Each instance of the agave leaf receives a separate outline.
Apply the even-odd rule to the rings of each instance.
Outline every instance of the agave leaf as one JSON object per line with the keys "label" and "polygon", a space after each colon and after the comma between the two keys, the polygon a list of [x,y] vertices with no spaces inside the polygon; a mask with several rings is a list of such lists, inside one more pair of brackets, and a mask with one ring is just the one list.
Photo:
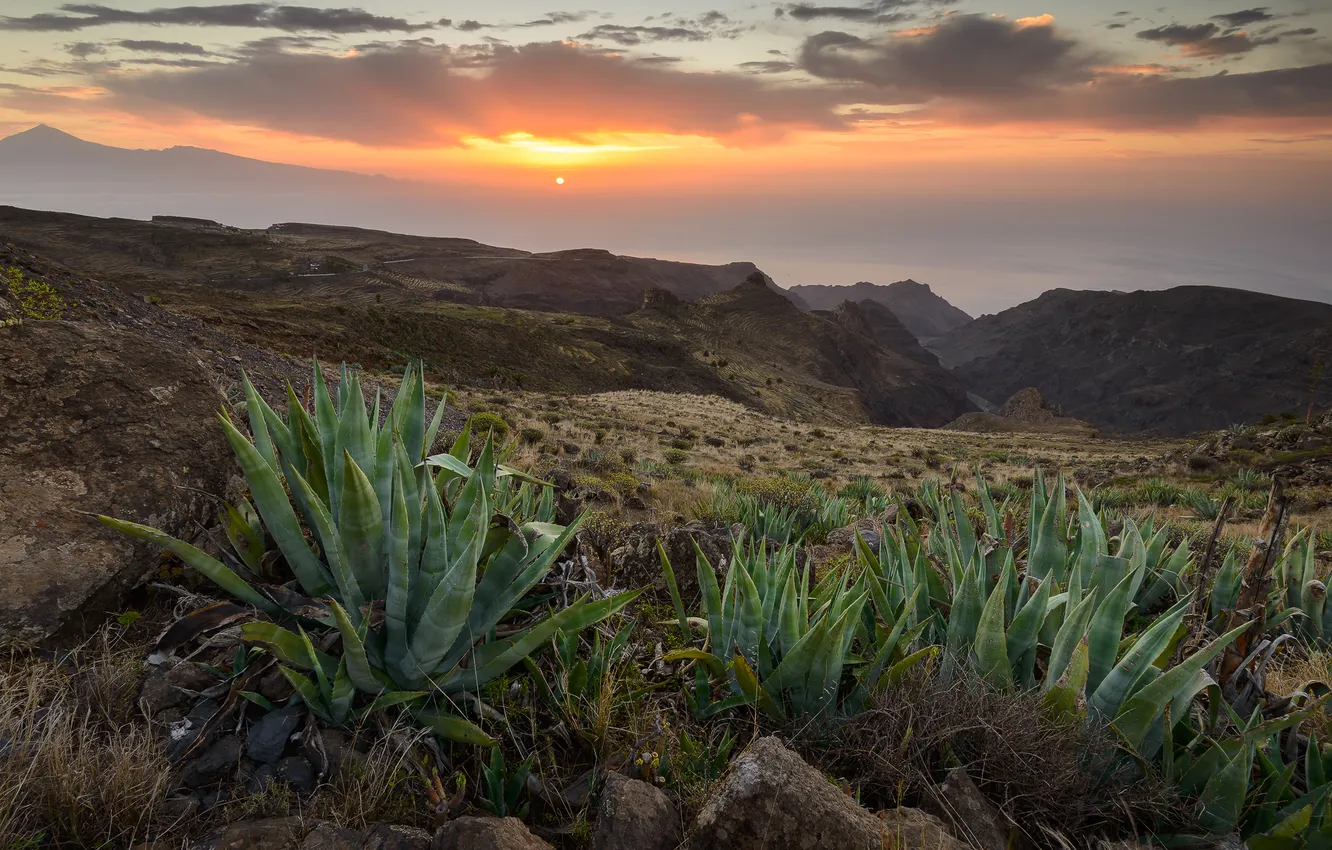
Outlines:
{"label": "agave leaf", "polygon": [[1226,763],[1221,770],[1210,778],[1200,796],[1199,825],[1213,835],[1223,835],[1232,832],[1238,824],[1248,787],[1249,767],[1249,752],[1246,746]]}
{"label": "agave leaf", "polygon": [[322,672],[336,669],[337,663],[332,657],[314,648],[298,634],[272,623],[254,621],[242,625],[241,634],[246,641],[261,644],[282,663],[301,670],[318,670]]}
{"label": "agave leaf", "polygon": [[1160,617],[1136,639],[1132,647],[1106,676],[1092,693],[1089,702],[1090,706],[1106,719],[1113,718],[1146,671],[1168,646],[1187,612],[1192,600],[1191,596],[1182,600]]}
{"label": "agave leaf", "polygon": [[1093,612],[1089,633],[1089,672],[1087,690],[1094,694],[1102,681],[1114,666],[1128,608],[1133,580],[1133,575],[1124,577],[1105,598],[1104,602]]}
{"label": "agave leaf", "polygon": [[281,607],[253,587],[226,565],[193,546],[150,527],[105,516],[97,516],[98,521],[109,527],[133,537],[149,542],[174,553],[190,566],[236,598],[272,615],[283,613]]}
{"label": "agave leaf", "polygon": [[1144,758],[1154,758],[1159,743],[1153,746],[1146,746],[1148,735],[1157,721],[1161,719],[1166,703],[1173,703],[1175,716],[1185,716],[1187,703],[1211,680],[1201,670],[1241,634],[1252,626],[1247,622],[1214,640],[1206,647],[1199,650],[1130,697],[1115,717],[1114,723],[1129,745]]}
{"label": "agave leaf", "polygon": [[387,556],[387,574],[385,604],[386,659],[392,669],[411,671],[410,685],[419,681],[419,669],[413,656],[408,621],[408,601],[410,590],[408,513],[401,476],[394,476],[391,516],[384,544]]}
{"label": "agave leaf", "polygon": [[947,649],[951,654],[958,655],[969,652],[975,640],[977,628],[981,618],[983,605],[978,574],[974,567],[968,567],[963,573],[956,589],[948,622],[947,637]]}
{"label": "agave leaf", "polygon": [[312,596],[326,595],[332,588],[323,567],[306,542],[298,519],[281,481],[273,469],[249,440],[245,438],[224,415],[218,418],[244,473],[257,509],[267,528],[304,590]]}
{"label": "agave leaf", "polygon": [[1034,668],[1036,657],[1037,641],[1041,626],[1044,620],[1054,579],[1047,578],[1041,581],[1037,590],[1013,618],[1006,635],[1006,646],[1009,665],[1022,687],[1034,687]]}
{"label": "agave leaf", "polygon": [[1087,633],[1098,595],[1097,591],[1091,591],[1078,605],[1061,626],[1053,643],[1050,657],[1047,665],[1043,688],[1048,691],[1063,674],[1076,648]]}
{"label": "agave leaf", "polygon": [[383,598],[388,577],[383,569],[384,543],[384,530],[383,512],[371,482],[349,452],[343,452],[342,483],[343,499],[341,512],[338,517],[338,525],[345,557],[358,586],[366,599]]}
{"label": "agave leaf", "polygon": [[293,490],[303,494],[309,507],[316,532],[325,543],[324,557],[328,561],[341,601],[347,605],[355,622],[359,622],[361,606],[367,601],[347,558],[341,537],[334,525],[328,509],[307,481],[293,469],[289,477]]}
{"label": "agave leaf", "polygon": [[1009,689],[1013,685],[1012,671],[1009,663],[1005,632],[1005,585],[999,582],[990,594],[978,623],[973,653],[976,670],[991,686],[1000,689]]}
{"label": "agave leaf", "polygon": [[437,711],[418,709],[411,714],[420,723],[442,737],[460,743],[476,746],[493,747],[500,742],[488,735],[476,725],[462,718]]}
{"label": "agave leaf", "polygon": [[697,649],[680,649],[663,654],[662,659],[668,663],[693,660],[701,662],[711,676],[715,678],[721,678],[725,673],[725,661],[708,651]]}
{"label": "agave leaf", "polygon": [[1064,671],[1046,690],[1042,699],[1043,705],[1052,718],[1065,721],[1081,716],[1085,707],[1085,689],[1087,680],[1089,659],[1089,643],[1085,636],[1080,638]]}
{"label": "agave leaf", "polygon": [[233,550],[250,572],[256,575],[262,574],[262,559],[264,552],[264,539],[261,533],[257,533],[236,507],[228,502],[223,502],[219,518]]}
{"label": "agave leaf", "polygon": [[686,641],[692,640],[692,633],[689,627],[687,617],[674,572],[666,552],[660,540],[658,540],[657,545],[661,568],[679,623],[681,631]]}
{"label": "agave leaf", "polygon": [[443,683],[442,690],[448,694],[474,689],[507,671],[511,667],[546,642],[557,630],[576,631],[601,621],[621,610],[646,589],[639,589],[589,603],[584,599],[552,615],[531,628],[510,639],[483,647],[475,653],[476,666],[472,669],[456,671]]}
{"label": "agave leaf", "polygon": [[352,684],[360,691],[372,694],[378,694],[386,690],[387,684],[376,672],[369,662],[364,643],[368,622],[364,620],[360,629],[353,626],[346,610],[335,600],[329,600],[336,626],[342,637],[343,657]]}

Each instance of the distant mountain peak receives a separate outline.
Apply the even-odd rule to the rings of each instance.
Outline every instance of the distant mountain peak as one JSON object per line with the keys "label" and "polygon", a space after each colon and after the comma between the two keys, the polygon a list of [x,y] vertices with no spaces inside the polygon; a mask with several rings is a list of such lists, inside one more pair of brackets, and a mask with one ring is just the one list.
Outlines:
{"label": "distant mountain peak", "polygon": [[93,144],[59,129],[43,123],[26,130],[11,135],[0,140],[0,144],[9,143],[38,142],[45,144],[62,143],[68,143]]}
{"label": "distant mountain peak", "polygon": [[972,321],[972,317],[933,292],[929,286],[909,278],[886,285],[863,281],[850,286],[793,286],[790,291],[813,310],[834,310],[843,300],[872,301],[887,307],[919,341],[924,342],[937,338]]}

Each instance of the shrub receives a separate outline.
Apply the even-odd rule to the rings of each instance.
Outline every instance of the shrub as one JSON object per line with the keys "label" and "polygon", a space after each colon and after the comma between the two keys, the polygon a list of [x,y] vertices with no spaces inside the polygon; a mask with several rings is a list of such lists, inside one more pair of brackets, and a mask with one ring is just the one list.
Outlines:
{"label": "shrub", "polygon": [[519,435],[523,443],[530,444],[540,443],[544,438],[545,434],[542,429],[533,427],[528,427],[520,430]]}
{"label": "shrub", "polygon": [[682,449],[676,448],[670,448],[664,454],[664,458],[668,464],[677,465],[685,463],[688,459],[688,453]]}
{"label": "shrub", "polygon": [[619,455],[621,459],[626,465],[635,463],[637,459],[637,454],[635,450],[631,448],[623,448],[619,450]]}
{"label": "shrub", "polygon": [[37,280],[25,278],[21,269],[12,267],[6,270],[8,296],[17,304],[22,318],[38,320],[60,320],[70,305],[58,292],[47,283]]}
{"label": "shrub", "polygon": [[683,451],[689,451],[693,449],[695,445],[693,441],[685,437],[678,437],[671,440],[668,445],[672,448]]}
{"label": "shrub", "polygon": [[563,421],[565,417],[560,413],[556,411],[552,411],[541,414],[540,419],[550,425],[553,425]]}
{"label": "shrub", "polygon": [[723,438],[713,435],[708,435],[703,438],[705,443],[710,446],[719,448],[725,446],[725,441]]}
{"label": "shrub", "polygon": [[497,444],[502,444],[507,440],[510,429],[509,424],[500,416],[494,413],[486,412],[475,413],[470,419],[468,427],[473,440],[483,440],[487,434],[491,435]]}
{"label": "shrub", "polygon": [[750,454],[743,454],[738,458],[737,465],[742,471],[749,472],[753,471],[757,465],[755,457]]}

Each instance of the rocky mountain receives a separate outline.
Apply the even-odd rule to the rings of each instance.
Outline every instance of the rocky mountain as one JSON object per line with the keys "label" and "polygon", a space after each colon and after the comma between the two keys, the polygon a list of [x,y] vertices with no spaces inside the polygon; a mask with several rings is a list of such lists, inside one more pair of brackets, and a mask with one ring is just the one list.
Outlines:
{"label": "rocky mountain", "polygon": [[961,383],[947,373],[896,324],[897,334],[885,331],[895,319],[884,320],[877,307],[845,303],[833,314],[804,312],[766,285],[764,276],[755,273],[737,288],[690,305],[660,293],[651,296],[643,311],[630,317],[637,326],[652,321],[665,333],[684,334],[724,360],[723,371],[759,388],[760,397],[806,418],[818,418],[854,405],[866,420],[882,425],[936,427],[973,408]]}
{"label": "rocky mountain", "polygon": [[943,363],[975,394],[992,402],[1032,386],[1070,417],[1091,422],[1101,428],[1182,434],[1256,420],[1280,412],[1303,412],[1313,399],[1316,410],[1332,405],[1332,380],[1317,381],[1320,362],[1332,362],[1332,305],[1217,287],[1181,287],[1164,291],[1110,292],[1055,290],[996,315],[982,317],[930,344]]}
{"label": "rocky mountain", "polygon": [[162,215],[150,221],[101,218],[0,207],[0,231],[15,243],[91,276],[115,276],[143,287],[187,284],[262,292],[286,298],[338,298],[347,303],[417,302],[426,299],[480,305],[544,309],[606,315],[637,309],[649,289],[665,289],[688,301],[729,290],[759,270],[751,262],[709,265],[620,256],[596,248],[539,253],[486,245],[469,239],[423,237],[328,225],[283,222],[261,230],[240,229],[205,220]]}
{"label": "rocky mountain", "polygon": [[849,286],[823,285],[797,285],[788,290],[812,310],[830,310],[845,301],[861,302],[872,301],[888,307],[919,341],[928,342],[970,322],[970,316],[933,292],[928,285],[908,279],[887,285],[862,282]]}

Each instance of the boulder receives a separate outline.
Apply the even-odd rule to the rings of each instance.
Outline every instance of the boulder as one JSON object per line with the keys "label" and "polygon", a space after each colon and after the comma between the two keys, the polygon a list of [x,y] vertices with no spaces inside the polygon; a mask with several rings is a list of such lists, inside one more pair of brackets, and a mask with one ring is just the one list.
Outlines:
{"label": "boulder", "polygon": [[943,821],[950,824],[954,834],[967,837],[972,845],[983,850],[1006,850],[1010,842],[1011,826],[989,799],[984,796],[964,769],[959,767],[951,770],[942,784],[937,787],[935,796],[925,804],[926,809]]}
{"label": "boulder", "polygon": [[74,623],[82,613],[93,617],[115,607],[119,596],[146,576],[160,561],[160,551],[93,522],[85,513],[103,514],[143,523],[189,540],[197,535],[199,524],[215,514],[217,504],[202,493],[224,494],[234,467],[232,453],[214,417],[222,398],[204,366],[185,349],[114,326],[36,321],[0,329],[0,573],[5,576],[5,592],[0,599],[0,636],[40,639]]}
{"label": "boulder", "polygon": [[302,850],[362,850],[364,842],[364,836],[361,832],[344,828],[331,823],[320,823],[308,832],[300,846]]}
{"label": "boulder", "polygon": [[673,850],[681,841],[680,819],[675,807],[661,790],[645,782],[613,772],[608,775],[602,795],[592,838],[592,850]]}
{"label": "boulder", "polygon": [[857,532],[872,550],[877,552],[881,544],[883,527],[892,525],[896,521],[899,511],[898,506],[892,505],[880,516],[863,518],[847,526],[831,531],[826,538],[827,545],[854,551],[856,544],[855,539]]}
{"label": "boulder", "polygon": [[430,850],[552,850],[551,845],[532,835],[521,821],[515,818],[491,818],[468,816],[449,821],[436,832]]}
{"label": "boulder", "polygon": [[289,705],[269,712],[257,722],[252,725],[248,731],[246,743],[246,755],[258,763],[275,763],[281,759],[289,740],[301,723],[302,715],[300,706]]}
{"label": "boulder", "polygon": [[649,523],[637,524],[630,529],[622,544],[610,553],[610,565],[615,586],[650,588],[650,592],[663,601],[669,598],[667,588],[661,569],[658,542],[665,549],[682,596],[687,604],[697,595],[697,581],[695,541],[719,575],[724,575],[730,559],[734,540],[744,530],[733,528],[713,528],[697,520],[686,525],[673,527],[664,531]]}
{"label": "boulder", "polygon": [[432,843],[432,835],[421,829],[402,825],[380,824],[370,830],[364,844],[364,850],[429,850]]}
{"label": "boulder", "polygon": [[885,846],[903,850],[965,850],[966,845],[954,838],[937,818],[919,810],[904,808],[878,815],[870,813],[773,736],[757,740],[730,765],[701,811],[686,844],[690,850],[761,850],[765,848],[790,847],[805,850],[882,850]]}
{"label": "boulder", "polygon": [[287,817],[244,821],[234,823],[192,845],[191,850],[293,850],[299,846],[303,832],[301,819],[297,817]]}

